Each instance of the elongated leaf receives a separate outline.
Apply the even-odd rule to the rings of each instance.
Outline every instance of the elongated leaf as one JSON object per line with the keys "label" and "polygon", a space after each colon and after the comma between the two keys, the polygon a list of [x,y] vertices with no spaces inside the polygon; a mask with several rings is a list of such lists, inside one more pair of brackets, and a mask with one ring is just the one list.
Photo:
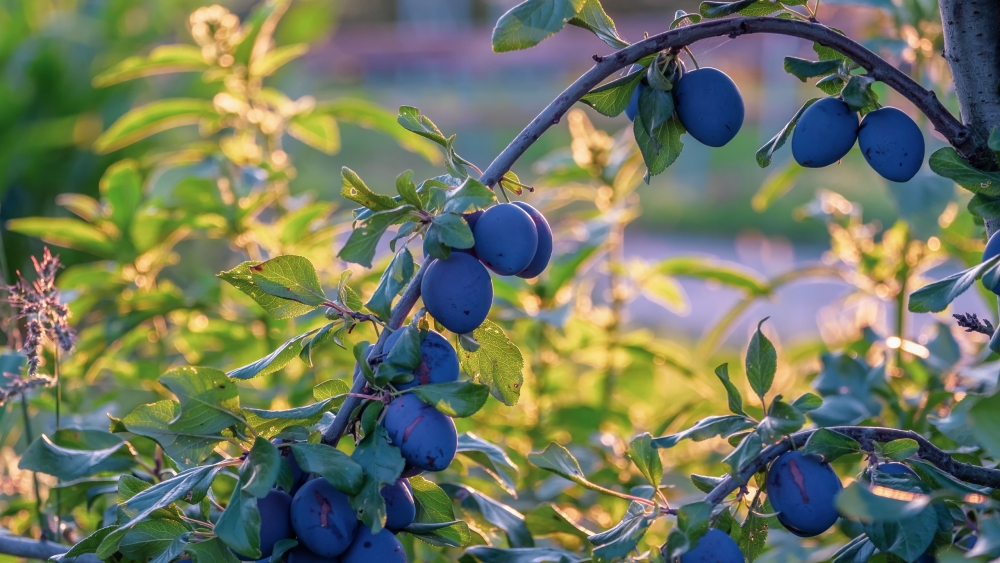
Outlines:
{"label": "elongated leaf", "polygon": [[989,269],[1000,262],[1000,258],[994,257],[987,261],[968,269],[927,285],[911,294],[909,299],[908,306],[909,311],[917,313],[928,312],[940,312],[949,306],[951,302],[964,292]]}
{"label": "elongated leaf", "polygon": [[622,49],[630,44],[620,37],[614,23],[604,10],[599,0],[584,0],[582,7],[578,9],[576,16],[570,19],[568,23],[591,31],[607,44],[615,49]]}
{"label": "elongated leaf", "polygon": [[751,432],[746,435],[733,452],[732,452],[722,461],[730,467],[730,475],[737,475],[741,469],[758,456],[763,448],[762,441],[759,434],[755,432]]}
{"label": "elongated leaf", "polygon": [[119,546],[120,554],[135,560],[149,560],[168,548],[176,538],[186,535],[189,530],[182,523],[172,520],[156,518],[148,520],[139,523],[125,534]]}
{"label": "elongated leaf", "polygon": [[402,293],[415,272],[415,264],[411,253],[408,248],[403,247],[395,255],[387,268],[382,274],[379,284],[369,300],[365,305],[369,310],[384,319],[390,318],[392,303],[396,296]]}
{"label": "elongated leaf", "polygon": [[881,446],[881,454],[895,461],[903,461],[915,455],[919,450],[919,445],[916,440],[905,438],[894,440]]}
{"label": "elongated leaf", "polygon": [[525,524],[534,536],[543,536],[558,533],[562,533],[572,535],[584,540],[593,535],[593,532],[581,526],[557,506],[551,503],[546,503],[533,510],[526,516]]}
{"label": "elongated leaf", "polygon": [[94,150],[101,154],[109,153],[134,143],[157,133],[181,126],[196,124],[203,120],[217,115],[212,102],[198,99],[169,99],[158,101],[130,110],[95,140]]}
{"label": "elongated leaf", "polygon": [[739,0],[741,1],[729,2],[707,1],[700,4],[699,9],[702,16],[708,19],[720,18],[735,14],[756,3],[759,0]]}
{"label": "elongated leaf", "polygon": [[340,135],[336,120],[328,115],[311,113],[309,114],[295,116],[289,121],[287,130],[290,135],[310,146],[327,154],[335,154],[339,151],[341,146]]}
{"label": "elongated leaf", "polygon": [[179,72],[202,72],[209,69],[210,65],[206,63],[199,48],[192,45],[163,45],[153,49],[148,56],[137,56],[129,57],[113,67],[96,76],[92,82],[94,87],[101,88],[142,77]]}
{"label": "elongated leaf", "polygon": [[585,94],[580,100],[602,114],[611,117],[617,116],[624,112],[630,101],[634,90],[638,85],[645,74],[644,69],[606,83]]}
{"label": "elongated leaf", "polygon": [[378,244],[382,236],[391,225],[400,221],[409,214],[412,208],[407,205],[397,210],[382,212],[373,215],[362,224],[354,229],[343,247],[338,254],[340,258],[346,261],[359,264],[367,268],[371,268]]}
{"label": "elongated leaf", "polygon": [[467,417],[479,411],[484,405],[490,394],[490,390],[488,386],[466,381],[426,385],[418,385],[408,390],[416,395],[424,402],[433,406],[446,415],[454,417]]}
{"label": "elongated leaf", "polygon": [[397,121],[402,127],[443,147],[445,147],[449,144],[448,140],[436,125],[427,117],[422,114],[419,109],[411,106],[400,106]]}
{"label": "elongated leaf", "polygon": [[[225,510],[212,531],[234,551],[241,554],[241,558],[257,559],[261,556],[260,545],[261,515],[257,507],[257,499],[253,496],[245,493],[237,486],[233,491]],[[245,485],[241,479],[240,484]]]}
{"label": "elongated leaf", "polygon": [[252,275],[251,268],[260,264],[261,262],[247,261],[230,270],[219,273],[217,277],[221,278],[253,299],[273,317],[277,319],[285,319],[303,315],[315,309],[314,306],[287,299],[274,296],[266,293],[255,283]]}
{"label": "elongated leaf", "polygon": [[366,525],[376,534],[385,526],[386,510],[385,503],[380,491],[384,485],[395,483],[404,470],[405,462],[397,448],[391,445],[387,431],[381,426],[376,426],[373,432],[363,439],[350,457],[364,469],[364,483],[359,493],[351,498],[351,503],[357,514],[358,519]]}
{"label": "elongated leaf", "polygon": [[472,178],[467,178],[455,192],[450,195],[443,208],[443,212],[458,213],[466,213],[486,208],[492,205],[496,202],[496,197],[493,191],[476,179]]}
{"label": "elongated leaf", "polygon": [[33,217],[9,220],[6,225],[7,229],[27,236],[40,238],[47,243],[58,246],[81,250],[103,258],[113,257],[115,253],[115,244],[106,233],[95,227],[80,220],[69,218],[51,218]]}
{"label": "elongated leaf", "polygon": [[48,436],[43,435],[33,441],[23,455],[18,464],[18,468],[48,474],[64,480],[71,480],[88,475],[100,470],[103,463],[116,453],[124,443],[121,439],[114,435],[101,433],[107,436],[104,447],[96,449],[77,449],[56,445]]}
{"label": "elongated leaf", "polygon": [[758,212],[766,210],[771,204],[794,187],[796,180],[805,168],[797,164],[794,160],[790,159],[785,166],[769,173],[760,187],[751,200],[752,207]]}
{"label": "elongated leaf", "polygon": [[291,446],[296,461],[303,470],[308,473],[315,473],[326,479],[333,486],[339,490],[348,494],[356,494],[361,488],[364,478],[364,472],[360,465],[341,451],[323,444],[303,443],[296,443]]}
{"label": "elongated leaf", "polygon": [[227,372],[228,377],[235,379],[244,380],[276,372],[281,369],[299,355],[305,343],[318,330],[312,330],[289,339],[269,355],[254,362]]}
{"label": "elongated leaf", "polygon": [[729,408],[732,413],[743,416],[747,416],[743,409],[743,401],[742,396],[739,391],[731,381],[728,371],[728,364],[722,364],[715,369],[715,374],[723,384],[727,392]]}
{"label": "elongated leaf", "polygon": [[756,430],[765,445],[770,445],[778,442],[785,436],[789,435],[801,429],[805,422],[805,416],[797,409],[781,400],[778,396],[774,399],[768,407],[767,414],[765,418],[759,422]]}
{"label": "elongated leaf", "polygon": [[812,434],[802,450],[803,454],[808,455],[818,455],[822,457],[824,462],[829,463],[842,456],[856,453],[861,450],[858,442],[851,438],[842,434],[826,429],[819,429]]}
{"label": "elongated leaf", "polygon": [[673,276],[682,276],[713,281],[732,287],[744,289],[758,295],[768,293],[768,283],[761,275],[739,264],[696,257],[680,257],[663,260],[656,268],[657,273]]}
{"label": "elongated leaf", "polygon": [[588,538],[596,547],[593,551],[593,563],[611,563],[619,560],[635,550],[639,541],[645,533],[652,521],[645,513],[643,505],[632,501],[621,521],[612,528],[606,531]]}
{"label": "elongated leaf", "polygon": [[493,31],[492,40],[493,49],[496,53],[525,49],[532,47],[555,34],[570,20],[574,18],[583,6],[585,0],[526,0],[511,9],[500,17]]}
{"label": "elongated leaf", "polygon": [[258,60],[254,61],[250,68],[250,73],[255,76],[269,76],[286,64],[308,52],[309,48],[308,44],[302,43],[279,47],[268,51],[265,55]]}
{"label": "elongated leaf", "polygon": [[811,61],[795,57],[784,57],[784,68],[786,72],[795,76],[803,82],[810,78],[825,76],[836,72],[840,65],[840,61],[836,60],[831,60]]}
{"label": "elongated leaf", "polygon": [[506,549],[477,545],[467,549],[465,553],[481,563],[577,563],[584,560],[579,554],[556,548],[512,548]]}
{"label": "elongated leaf", "polygon": [[710,416],[699,421],[691,428],[675,434],[653,439],[652,443],[657,448],[664,449],[671,448],[684,439],[690,439],[696,441],[701,441],[716,437],[726,437],[754,426],[754,421],[743,415],[725,415],[723,416]]}
{"label": "elongated leaf", "polygon": [[791,135],[798,121],[805,110],[820,98],[813,98],[804,103],[786,125],[773,137],[758,150],[755,155],[757,163],[761,168],[765,168],[770,165],[774,152],[781,148]]}
{"label": "elongated leaf", "polygon": [[483,470],[492,476],[504,490],[516,498],[516,487],[514,479],[517,475],[518,468],[502,448],[485,440],[470,432],[459,434],[457,452],[479,464]]}
{"label": "elongated leaf", "polygon": [[534,547],[534,540],[526,525],[524,516],[514,509],[494,499],[471,487],[460,485],[454,485],[446,484],[441,487],[452,497],[459,499],[463,507],[470,510],[479,512],[486,521],[503,530],[511,547],[519,548]]}
{"label": "elongated leaf", "polygon": [[437,546],[464,547],[472,541],[472,535],[467,524],[463,522],[456,522],[451,499],[442,489],[432,482],[418,476],[409,478],[417,510],[414,524],[430,524],[451,523],[442,528],[438,528],[420,533],[414,531],[413,535],[424,542]]}
{"label": "elongated leaf", "polygon": [[441,150],[434,144],[426,139],[412,135],[397,122],[397,115],[386,111],[379,106],[366,100],[346,98],[339,98],[334,101],[318,103],[313,112],[331,115],[339,121],[349,123],[390,135],[400,146],[409,151],[418,154],[433,164],[440,164],[442,160]]}
{"label": "elongated leaf", "polygon": [[243,493],[258,498],[263,498],[269,493],[277,481],[282,463],[280,452],[272,442],[265,438],[256,438],[247,458],[240,470],[240,481]]}
{"label": "elongated leaf", "polygon": [[253,282],[263,291],[268,294],[279,298],[291,300],[315,307],[321,305],[327,300],[320,283],[317,272],[309,260],[301,256],[285,255],[249,267]]}
{"label": "elongated leaf", "polygon": [[663,469],[658,450],[653,444],[652,436],[648,433],[644,433],[634,438],[630,444],[627,452],[629,457],[649,483],[655,488],[659,489],[663,474]]}
{"label": "elongated leaf", "polygon": [[746,369],[749,382],[754,391],[762,401],[764,397],[771,387],[776,372],[777,362],[777,357],[775,349],[771,342],[761,333],[761,328],[766,318],[759,323],[751,340],[746,357]]}
{"label": "elongated leaf", "polygon": [[953,147],[944,147],[934,152],[929,159],[928,163],[932,171],[941,176],[951,180],[973,193],[996,197],[1000,196],[1000,173],[994,172],[987,172],[976,169],[963,159]]}

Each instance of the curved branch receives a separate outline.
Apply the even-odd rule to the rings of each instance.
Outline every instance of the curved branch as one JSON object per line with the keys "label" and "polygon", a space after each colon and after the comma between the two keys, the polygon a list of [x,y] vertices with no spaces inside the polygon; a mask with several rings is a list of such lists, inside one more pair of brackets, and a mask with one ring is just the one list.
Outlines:
{"label": "curved branch", "polygon": [[683,47],[707,38],[726,36],[734,38],[747,34],[767,33],[796,37],[813,41],[830,48],[848,57],[867,71],[871,77],[886,84],[904,96],[926,115],[935,128],[964,157],[969,158],[976,154],[979,147],[966,127],[943,106],[932,91],[923,88],[911,78],[859,43],[819,23],[766,17],[741,17],[711,21],[690,25],[655,35],[605,57],[594,56],[597,64],[566,89],[529,124],[485,171],[482,181],[487,185],[494,185],[513,165],[516,160],[549,128],[558,122],[574,103],[616,72],[651,54],[667,49]]}
{"label": "curved branch", "polygon": [[[64,554],[68,551],[69,547],[58,543],[36,540],[29,538],[6,535],[0,532],[0,553],[22,558],[46,561],[51,557]],[[102,563],[95,555],[87,554],[68,560],[77,563]]]}
{"label": "curved branch", "polygon": [[[357,396],[362,394],[367,382],[360,372],[360,368],[356,366],[354,373],[354,379],[350,393],[339,410],[333,422],[324,434],[322,443],[336,447],[349,425],[351,415],[363,399]],[[420,289],[422,279],[431,260],[428,257],[413,276],[402,296],[392,309],[388,323],[389,328],[395,330],[401,326],[415,305],[421,294]],[[390,334],[390,330],[383,330],[375,344],[371,348],[368,357],[369,361],[381,353],[385,341]]]}
{"label": "curved branch", "polygon": [[[885,442],[906,438],[915,440],[919,445],[919,457],[964,482],[991,488],[1000,488],[1000,470],[987,468],[959,462],[916,432],[878,427],[843,426],[826,428],[856,440],[864,451],[873,452],[873,442]],[[719,503],[750,480],[756,473],[766,468],[770,462],[791,449],[789,440],[784,440],[778,444],[767,447],[750,463],[738,472],[736,477],[729,475],[707,495],[705,500],[714,504]],[[797,447],[802,447],[816,430],[808,430],[792,435]]]}

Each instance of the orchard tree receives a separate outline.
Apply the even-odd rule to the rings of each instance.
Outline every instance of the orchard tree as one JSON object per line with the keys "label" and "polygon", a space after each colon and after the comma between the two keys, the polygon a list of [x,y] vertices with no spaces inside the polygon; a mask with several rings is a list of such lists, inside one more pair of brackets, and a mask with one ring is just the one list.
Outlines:
{"label": "orchard tree", "polygon": [[[271,251],[309,237],[321,210],[281,225],[296,235],[268,241],[252,222],[269,201],[258,186],[290,179],[287,156],[278,146],[285,131],[321,148],[332,142],[332,118],[307,101],[292,102],[261,86],[263,77],[299,51],[273,48],[269,37],[286,2],[269,1],[244,25],[218,9],[191,28],[202,49],[159,50],[145,59],[129,59],[103,79],[193,69],[224,80],[226,90],[207,105],[188,100],[126,115],[98,141],[108,151],[168,127],[199,121],[222,153],[220,198],[212,219],[185,227],[233,231],[252,259],[217,275],[276,320],[322,314],[323,325],[291,338],[260,359],[226,372],[212,367],[174,367],[157,380],[174,397],[140,406],[125,417],[111,419],[110,432],[61,429],[33,440],[19,466],[63,481],[52,489],[58,501],[79,506],[95,495],[118,495],[91,534],[69,549],[55,540],[40,505],[42,540],[0,535],[0,553],[61,561],[342,561],[405,561],[413,539],[442,548],[437,559],[476,562],[753,561],[765,552],[768,529],[779,526],[799,537],[816,537],[837,525],[849,539],[824,557],[840,563],[1000,557],[998,404],[991,386],[942,389],[913,411],[888,376],[905,373],[899,357],[868,363],[872,340],[858,342],[853,354],[825,355],[811,392],[787,401],[775,384],[779,354],[759,323],[745,353],[745,378],[754,396],[744,398],[726,363],[714,370],[731,412],[702,419],[687,429],[657,437],[645,432],[631,440],[619,460],[647,482],[626,491],[586,472],[570,449],[555,443],[526,456],[531,465],[599,495],[629,502],[623,518],[602,532],[589,531],[553,504],[525,516],[464,482],[452,464],[482,469],[503,490],[514,495],[518,469],[503,448],[468,432],[459,434],[454,421],[478,413],[491,398],[513,407],[522,391],[524,360],[519,349],[488,315],[507,279],[562,275],[567,265],[553,258],[553,232],[542,212],[510,196],[534,192],[510,170],[527,149],[581,101],[606,116],[627,115],[648,179],[675,163],[687,138],[715,148],[734,139],[745,113],[738,85],[717,69],[699,68],[688,47],[703,39],[771,32],[813,42],[817,61],[786,57],[783,68],[802,81],[814,79],[823,96],[807,101],[755,156],[763,168],[790,137],[792,156],[801,167],[828,167],[858,144],[869,166],[889,181],[908,182],[924,163],[924,143],[918,126],[901,110],[882,106],[872,86],[879,81],[911,101],[950,145],[929,156],[930,169],[974,193],[968,211],[984,219],[988,237],[1000,227],[998,152],[1000,148],[1000,6],[987,1],[940,1],[945,57],[950,64],[963,119],[957,119],[925,88],[859,43],[817,20],[819,2],[754,0],[702,3],[697,13],[679,12],[668,30],[631,45],[621,37],[597,0],[528,0],[502,16],[493,34],[497,52],[533,47],[568,24],[588,29],[617,51],[605,56],[546,107],[483,172],[458,153],[456,143],[415,107],[400,107],[398,125],[443,151],[444,174],[417,182],[408,171],[397,176],[395,197],[376,193],[351,169],[342,170],[342,196],[358,204],[339,258],[372,269],[380,241],[392,227],[391,258],[366,301],[351,287],[349,270],[329,292],[308,257]],[[10,286],[8,302],[27,330],[21,353],[2,356],[3,373],[21,374],[4,387],[5,399],[51,383],[59,380],[39,375],[47,341],[53,343],[54,367],[73,347],[93,365],[97,338],[74,334],[54,281],[59,260],[47,253],[36,265],[39,280]],[[99,203],[74,206],[89,222],[116,226],[48,232],[39,221],[11,225],[53,241],[113,252],[117,244],[142,245],[127,228],[143,197],[135,162],[109,170]],[[309,366],[315,352],[335,342],[356,360],[352,381],[328,380],[310,391],[316,402],[297,408],[269,410],[241,406],[240,382],[282,369],[298,357]],[[678,507],[669,503],[660,451],[719,436],[733,445],[716,474],[689,476],[704,497]],[[1000,239],[991,238],[981,264],[915,291],[907,301],[911,312],[940,312],[979,278],[990,291],[1000,287]],[[883,406],[898,419],[926,417],[936,405],[934,428],[924,433],[879,426]],[[165,229],[211,192],[188,185],[162,220]],[[136,247],[129,276],[146,275],[164,257]],[[456,519],[453,501],[503,533],[489,535],[474,522]],[[923,372],[944,371],[930,351],[950,346],[945,336],[927,346]],[[670,521],[663,546],[642,551],[646,534]],[[970,314],[959,318],[962,327],[994,336],[993,325]],[[862,455],[864,469],[844,488],[845,458]],[[375,341],[348,342],[366,325],[374,328]],[[166,305],[159,285],[144,310]],[[900,332],[887,348],[907,349]],[[409,245],[423,248],[419,267]],[[555,533],[577,541],[542,539]]]}

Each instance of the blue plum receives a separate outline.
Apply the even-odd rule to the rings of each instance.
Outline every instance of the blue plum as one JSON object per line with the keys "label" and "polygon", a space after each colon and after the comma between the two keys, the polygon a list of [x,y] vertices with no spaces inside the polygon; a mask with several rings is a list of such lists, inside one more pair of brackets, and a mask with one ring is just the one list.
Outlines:
{"label": "blue plum", "polygon": [[383,486],[380,492],[386,504],[386,518],[385,527],[395,533],[409,525],[415,517],[416,508],[411,489],[406,479],[399,479],[394,483]]}
{"label": "blue plum", "polygon": [[[295,495],[300,487],[310,478],[310,474],[302,470],[292,453],[291,449],[287,448],[280,449],[283,460],[287,463],[292,475],[292,481],[291,488],[288,492],[291,496]],[[289,441],[282,439],[276,439],[272,441],[275,445],[283,444]]]}
{"label": "blue plum", "polygon": [[317,555],[304,546],[300,544],[288,552],[286,558],[287,563],[339,563],[338,558],[325,557]]}
{"label": "blue plum", "polygon": [[421,283],[421,291],[424,304],[430,314],[446,328],[450,331],[460,334],[468,333],[481,325],[488,315],[493,299],[493,285],[489,273],[480,261],[471,255],[453,252],[447,260],[435,260],[428,268]]}
{"label": "blue plum", "polygon": [[626,115],[632,122],[639,113],[639,101],[642,91],[648,88],[642,79],[639,83],[634,89],[629,102],[625,110]]}
{"label": "blue plum", "polygon": [[675,106],[678,117],[689,134],[703,144],[713,147],[720,147],[732,140],[741,128],[745,113],[744,102],[737,86],[728,75],[714,68],[701,68],[683,74],[674,91]]}
{"label": "blue plum", "polygon": [[[481,209],[470,213],[466,213],[462,215],[471,229],[474,229],[475,225],[484,212],[485,211]],[[473,247],[462,249],[452,248],[452,251],[464,253],[476,256],[474,245]]]}
{"label": "blue plum", "polygon": [[317,555],[324,557],[336,557],[346,550],[355,535],[358,524],[354,510],[351,506],[348,497],[336,489],[322,478],[311,480],[302,486],[292,501],[291,522],[300,543]]}
{"label": "blue plum", "polygon": [[377,534],[373,534],[367,526],[361,525],[354,540],[346,552],[341,556],[340,563],[408,563],[404,548],[394,534],[387,529],[383,529]]}
{"label": "blue plum", "polygon": [[[985,262],[999,255],[1000,255],[1000,236],[998,236],[999,231],[990,237],[984,250],[982,261]],[[983,282],[985,286],[996,294],[1000,296],[1000,286],[994,287],[989,287],[984,277]]]}
{"label": "blue plum", "polygon": [[804,455],[799,451],[791,451],[783,454],[776,459],[767,472],[766,487],[771,505],[778,514],[777,519],[792,533],[804,537],[812,537],[829,529],[839,517],[835,504],[835,497],[842,489],[842,483],[829,464],[824,463],[818,456]]}
{"label": "blue plum", "polygon": [[416,476],[424,473],[424,470],[411,464],[407,463],[404,465],[404,469],[401,474],[401,478],[408,478]]}
{"label": "blue plum", "polygon": [[290,495],[277,489],[272,489],[265,497],[258,499],[257,503],[261,518],[260,547],[263,559],[270,557],[277,542],[284,539],[289,539],[293,537],[293,532],[290,515],[292,500]]}
{"label": "blue plum", "polygon": [[388,404],[383,422],[393,445],[399,448],[405,461],[414,466],[427,471],[441,471],[449,466],[457,451],[457,432],[453,420],[432,406],[425,403],[412,394],[403,394]]}
{"label": "blue plum", "polygon": [[526,211],[514,204],[505,203],[496,205],[486,210],[476,223],[473,232],[475,240],[475,253],[488,268],[501,275],[514,275],[524,270],[531,264],[538,247],[538,231],[532,218]]}
{"label": "blue plum", "polygon": [[[455,350],[452,346],[441,334],[434,331],[429,331],[420,346],[421,358],[420,365],[414,372],[415,378],[411,381],[406,383],[394,384],[397,389],[403,390],[419,385],[445,383],[457,381],[459,374],[459,361]],[[399,339],[402,331],[396,330],[386,340],[384,350],[391,350]]]}
{"label": "blue plum", "polygon": [[727,534],[719,529],[711,528],[706,533],[698,542],[694,548],[681,555],[680,563],[744,563],[744,556],[737,543]]}
{"label": "blue plum", "polygon": [[858,136],[858,143],[861,151],[870,166],[883,177],[893,182],[906,182],[913,178],[922,166],[925,149],[924,139],[920,129],[912,119],[899,109],[892,107],[885,107],[866,114],[861,121]]}
{"label": "blue plum", "polygon": [[843,101],[836,98],[828,97],[816,101],[804,111],[795,127],[792,138],[792,148],[793,156],[797,163],[804,167],[813,168],[825,167],[842,159],[850,150],[857,139],[858,123],[857,114]]}
{"label": "blue plum", "polygon": [[544,271],[548,264],[552,254],[553,242],[552,230],[544,216],[536,209],[532,206],[526,203],[518,201],[512,204],[517,206],[526,212],[531,218],[535,225],[537,236],[537,247],[536,252],[532,260],[527,267],[516,275],[523,278],[528,279],[536,277]]}

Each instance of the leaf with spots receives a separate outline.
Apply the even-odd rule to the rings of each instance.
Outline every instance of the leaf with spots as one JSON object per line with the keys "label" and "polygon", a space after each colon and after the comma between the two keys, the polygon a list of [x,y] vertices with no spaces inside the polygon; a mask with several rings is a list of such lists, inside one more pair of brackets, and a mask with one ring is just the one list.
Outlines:
{"label": "leaf with spots", "polygon": [[469,352],[462,347],[458,349],[462,369],[476,381],[490,387],[490,392],[496,399],[509,406],[515,405],[518,401],[523,380],[524,360],[518,347],[512,343],[501,327],[487,319],[481,326],[473,331],[473,336],[480,345],[476,352]]}
{"label": "leaf with spots", "polygon": [[313,306],[268,294],[255,284],[250,268],[260,265],[258,261],[247,261],[230,270],[219,273],[217,276],[250,297],[256,302],[269,314],[276,319],[285,319],[300,316],[315,309]]}
{"label": "leaf with spots", "polygon": [[312,263],[304,257],[291,255],[277,257],[250,267],[252,281],[264,292],[273,296],[294,301],[314,307],[321,305],[327,300],[322,288],[316,271]]}
{"label": "leaf with spots", "polygon": [[753,500],[748,514],[741,527],[738,545],[750,563],[764,553],[768,532],[768,519],[759,515],[772,512],[762,499],[764,497],[758,494]]}

